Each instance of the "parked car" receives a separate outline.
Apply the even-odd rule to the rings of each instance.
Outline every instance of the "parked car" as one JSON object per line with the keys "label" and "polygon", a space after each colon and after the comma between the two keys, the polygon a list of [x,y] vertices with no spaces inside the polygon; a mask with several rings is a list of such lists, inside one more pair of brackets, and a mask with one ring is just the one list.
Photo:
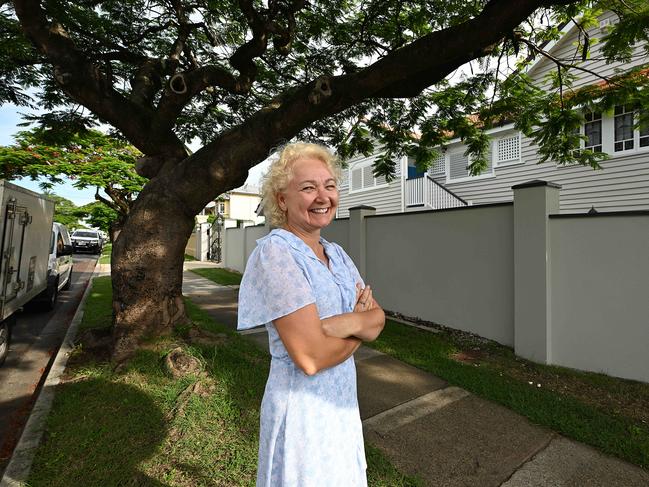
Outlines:
{"label": "parked car", "polygon": [[73,252],[73,247],[71,238],[66,227],[60,223],[54,222],[52,229],[52,236],[50,248],[50,253],[48,262],[47,287],[39,298],[44,301],[49,309],[53,309],[55,305],[60,291],[69,289],[71,285],[71,281],[73,266],[72,254]]}
{"label": "parked car", "polygon": [[74,231],[71,237],[73,247],[75,252],[84,251],[90,251],[96,254],[100,254],[103,247],[103,240],[99,232],[95,230],[84,229]]}

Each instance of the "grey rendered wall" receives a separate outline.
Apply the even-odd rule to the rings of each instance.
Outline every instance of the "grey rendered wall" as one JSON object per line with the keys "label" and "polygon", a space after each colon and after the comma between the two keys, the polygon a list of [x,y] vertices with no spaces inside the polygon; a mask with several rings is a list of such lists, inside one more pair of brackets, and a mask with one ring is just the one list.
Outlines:
{"label": "grey rendered wall", "polygon": [[225,267],[231,269],[241,272],[244,270],[246,261],[245,256],[245,228],[231,228],[225,229],[224,236],[225,241],[224,246],[225,251],[224,253],[223,262]]}
{"label": "grey rendered wall", "polygon": [[185,254],[190,255],[193,257],[196,257],[196,244],[197,236],[196,238],[197,233],[196,229],[195,229],[190,236],[186,245],[185,250]]}
{"label": "grey rendered wall", "polygon": [[269,227],[265,225],[259,225],[255,226],[245,227],[245,240],[244,269],[250,255],[256,246],[256,241],[269,233]]}
{"label": "grey rendered wall", "polygon": [[550,218],[552,257],[551,269],[552,329],[552,363],[580,369],[600,371],[611,375],[649,382],[649,258],[646,253],[649,248],[649,214],[639,215],[599,216],[576,218]]}
{"label": "grey rendered wall", "polygon": [[[243,272],[249,257],[256,246],[256,241],[269,233],[269,227],[264,225],[259,225],[242,228],[234,228],[225,230],[223,262],[224,267]],[[325,239],[337,243],[346,250],[348,249],[348,242],[349,228],[348,219],[343,219],[339,220],[334,220],[328,227],[323,230],[322,234]]]}
{"label": "grey rendered wall", "polygon": [[397,215],[366,217],[366,280],[373,288],[377,299],[384,308],[478,334],[510,346],[514,344],[513,235],[513,205],[506,204],[486,207],[471,207],[453,210],[411,213]]}
{"label": "grey rendered wall", "polygon": [[349,218],[344,219],[336,219],[331,222],[331,224],[322,230],[322,236],[327,240],[338,244],[349,254]]}
{"label": "grey rendered wall", "polygon": [[[515,354],[532,360],[649,382],[649,301],[646,296],[649,288],[649,212],[633,212],[579,216],[558,214],[560,188],[550,183],[535,181],[517,186],[514,205],[508,203],[434,211],[388,215],[372,215],[373,210],[363,207],[355,209],[351,218],[336,220],[323,233],[323,237],[341,244],[354,260],[384,308],[480,335],[514,347]],[[266,234],[266,226],[227,230],[224,265],[241,271],[258,238]]]}

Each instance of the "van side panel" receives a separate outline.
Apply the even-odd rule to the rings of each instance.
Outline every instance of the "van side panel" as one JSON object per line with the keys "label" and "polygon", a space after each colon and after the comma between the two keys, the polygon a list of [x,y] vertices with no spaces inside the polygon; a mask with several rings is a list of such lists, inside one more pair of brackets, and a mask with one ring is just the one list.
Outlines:
{"label": "van side panel", "polygon": [[5,319],[44,290],[47,285],[47,272],[54,208],[54,202],[38,194],[4,181],[0,180],[0,243],[5,242],[0,255],[0,319]]}

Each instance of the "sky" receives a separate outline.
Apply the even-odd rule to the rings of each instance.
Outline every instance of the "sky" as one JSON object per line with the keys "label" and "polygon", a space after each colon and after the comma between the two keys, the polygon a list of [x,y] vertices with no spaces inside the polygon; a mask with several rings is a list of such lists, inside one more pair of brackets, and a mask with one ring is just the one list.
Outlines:
{"label": "sky", "polygon": [[[9,145],[14,143],[13,135],[25,128],[17,126],[21,121],[20,113],[28,112],[29,110],[9,104],[0,106],[0,145]],[[80,206],[95,201],[94,197],[96,189],[92,188],[81,190],[73,187],[71,183],[55,185],[52,191],[59,196],[63,197],[72,201],[75,205]],[[265,161],[251,169],[249,176],[246,182],[249,185],[259,185],[261,177],[267,169],[269,162]],[[32,181],[26,178],[12,181],[18,185],[37,192],[41,192],[38,181]],[[189,146],[193,150],[197,150],[201,145]]]}

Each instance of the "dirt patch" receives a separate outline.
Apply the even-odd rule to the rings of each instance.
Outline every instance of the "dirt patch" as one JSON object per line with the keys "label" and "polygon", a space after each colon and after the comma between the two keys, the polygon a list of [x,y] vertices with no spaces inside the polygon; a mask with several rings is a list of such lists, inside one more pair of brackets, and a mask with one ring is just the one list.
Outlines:
{"label": "dirt patch", "polygon": [[466,350],[457,352],[450,355],[450,358],[454,360],[459,362],[471,364],[475,364],[480,362],[484,359],[486,355],[484,351],[474,349],[472,350]]}

